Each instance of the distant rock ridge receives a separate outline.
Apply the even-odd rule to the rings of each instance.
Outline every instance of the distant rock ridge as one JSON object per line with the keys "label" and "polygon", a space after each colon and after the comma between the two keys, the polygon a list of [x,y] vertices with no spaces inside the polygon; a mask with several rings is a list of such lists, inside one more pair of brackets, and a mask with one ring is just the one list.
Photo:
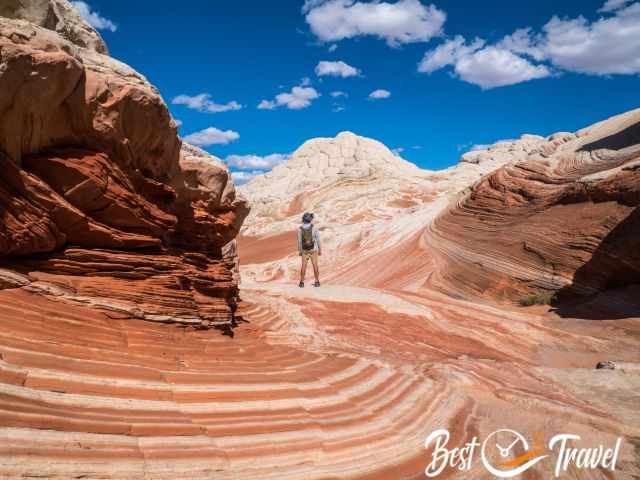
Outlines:
{"label": "distant rock ridge", "polygon": [[460,163],[470,163],[475,164],[489,162],[494,162],[502,164],[515,163],[524,160],[530,155],[537,153],[544,155],[553,152],[558,145],[572,140],[577,137],[577,133],[562,132],[558,132],[546,137],[529,134],[523,134],[519,139],[509,140],[501,140],[481,148],[474,149],[463,154],[460,159]]}

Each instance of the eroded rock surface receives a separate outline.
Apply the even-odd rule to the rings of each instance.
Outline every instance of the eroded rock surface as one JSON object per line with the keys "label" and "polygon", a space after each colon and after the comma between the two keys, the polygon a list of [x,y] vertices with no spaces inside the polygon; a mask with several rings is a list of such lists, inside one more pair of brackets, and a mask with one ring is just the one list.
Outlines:
{"label": "eroded rock surface", "polygon": [[640,254],[636,247],[640,225],[640,110],[635,110],[584,129],[574,134],[556,135],[515,164],[509,164],[489,175],[462,196],[432,223],[428,237],[430,245],[445,264],[431,280],[442,289],[467,295],[471,293],[515,297],[528,291],[559,291],[563,296],[590,295],[606,290],[640,283]]}
{"label": "eroded rock surface", "polygon": [[[527,135],[464,154],[459,164],[444,171],[429,171],[410,167],[377,142],[357,138],[356,144],[373,145],[370,164],[381,166],[363,173],[363,169],[337,171],[317,165],[344,164],[342,144],[347,137],[352,144],[352,134],[341,134],[335,139],[310,140],[272,173],[258,178],[240,188],[256,205],[240,239],[240,250],[246,276],[257,281],[295,279],[298,263],[294,235],[303,210],[314,210],[326,244],[323,261],[327,280],[350,284],[418,290],[435,287],[448,294],[468,298],[484,297],[502,301],[516,301],[526,294],[558,291],[564,296],[587,295],[640,283],[640,261],[634,243],[640,230],[638,221],[640,158],[640,111],[635,110],[573,133],[561,132],[546,137]],[[271,181],[275,188],[265,186]]]}
{"label": "eroded rock surface", "polygon": [[[248,210],[246,202],[237,195],[225,165],[205,152],[182,143],[176,134],[176,126],[156,89],[131,68],[103,54],[107,50],[88,41],[98,35],[78,17],[66,1],[3,3],[3,8],[24,19],[0,18],[0,48],[2,52],[0,75],[0,199],[3,221],[0,231],[0,255],[3,267],[25,275],[29,282],[25,288],[63,300],[85,303],[114,311],[120,316],[187,323],[230,324],[237,301],[237,260],[227,245],[234,239]],[[78,31],[95,33],[83,38]]]}
{"label": "eroded rock surface", "polygon": [[0,17],[19,19],[56,32],[66,39],[79,46],[104,54],[108,54],[108,49],[100,34],[85,22],[67,0],[4,0],[0,5]]}
{"label": "eroded rock surface", "polygon": [[[479,273],[482,255],[495,251],[510,234],[509,223],[526,226],[525,218],[577,202],[609,203],[606,228],[618,229],[624,208],[636,201],[635,163],[623,155],[635,155],[628,115],[577,134],[560,133],[546,138],[528,136],[492,147],[442,172],[423,171],[407,164],[378,143],[349,134],[309,142],[275,173],[243,188],[255,205],[236,247],[234,238],[247,214],[247,203],[237,195],[223,164],[203,151],[180,142],[162,99],[143,77],[119,62],[65,40],[56,33],[23,21],[0,19],[0,150],[0,216],[0,478],[215,479],[423,479],[430,452],[424,448],[425,437],[437,429],[448,428],[452,449],[506,427],[526,435],[580,434],[582,447],[610,446],[623,437],[616,471],[568,469],[566,478],[637,478],[640,474],[636,445],[640,434],[639,318],[625,310],[613,321],[610,295],[600,323],[576,320],[538,305],[527,309],[495,301],[503,291],[523,291],[528,284],[512,272],[516,264],[547,278],[516,255],[501,266],[493,254],[489,273]],[[323,235],[322,287],[299,289],[296,284],[295,229],[304,210],[314,210]],[[183,327],[204,321],[228,325],[237,298],[238,250],[243,260],[243,300],[235,313],[237,327],[228,333]],[[449,468],[443,475],[464,480],[488,477],[477,456],[467,472]],[[612,254],[634,256],[617,240],[603,260],[603,272],[612,279]],[[526,478],[552,478],[551,458],[527,471]],[[594,207],[591,223],[582,218],[577,236],[603,223],[602,212]],[[605,358],[617,368],[608,372],[592,368]],[[573,239],[550,231],[555,246]],[[579,241],[576,248],[586,253],[589,242]],[[520,197],[531,196],[532,212]],[[621,229],[620,241],[634,237]],[[474,223],[473,208],[483,221]],[[596,143],[589,153],[576,153]]]}

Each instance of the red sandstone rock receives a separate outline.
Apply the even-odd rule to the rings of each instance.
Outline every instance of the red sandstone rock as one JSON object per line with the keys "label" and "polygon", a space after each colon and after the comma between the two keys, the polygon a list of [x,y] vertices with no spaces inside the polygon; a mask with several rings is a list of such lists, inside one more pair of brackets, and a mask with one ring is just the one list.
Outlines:
{"label": "red sandstone rock", "polygon": [[640,109],[602,122],[580,132],[566,142],[554,141],[543,154],[532,154],[525,161],[504,167],[487,176],[433,222],[426,237],[442,264],[430,281],[445,291],[466,295],[486,294],[499,298],[506,295],[516,299],[527,291],[560,290],[564,293],[592,294],[608,289],[640,282],[640,255],[637,245],[640,223]]}
{"label": "red sandstone rock", "polygon": [[[136,318],[193,323],[230,323],[237,299],[236,253],[227,246],[236,235],[248,211],[247,203],[237,195],[225,165],[205,152],[182,144],[176,133],[176,126],[156,89],[129,67],[98,52],[105,51],[91,34],[82,37],[80,30],[95,33],[87,24],[80,25],[69,4],[61,0],[38,2],[2,5],[12,18],[20,16],[35,23],[0,17],[0,45],[3,67],[0,71],[0,205],[4,213],[0,233],[0,263],[36,281],[27,287],[34,291],[113,310]],[[52,25],[46,16],[62,14],[62,20]]]}

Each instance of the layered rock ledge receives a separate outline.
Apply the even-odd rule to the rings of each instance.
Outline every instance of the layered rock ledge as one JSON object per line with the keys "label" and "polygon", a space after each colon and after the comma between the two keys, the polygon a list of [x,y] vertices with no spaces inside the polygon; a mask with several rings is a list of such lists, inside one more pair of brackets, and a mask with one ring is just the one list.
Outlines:
{"label": "layered rock ledge", "polygon": [[0,230],[0,266],[5,272],[0,283],[4,288],[16,285],[66,301],[79,302],[111,310],[116,316],[207,325],[231,324],[238,297],[235,251],[232,244],[248,211],[247,203],[237,195],[226,166],[205,152],[182,143],[177,134],[176,125],[159,93],[145,78],[126,65],[102,53],[107,51],[98,34],[82,21],[66,1],[4,3],[0,13],[24,18],[0,18],[0,164],[0,207],[3,215]]}

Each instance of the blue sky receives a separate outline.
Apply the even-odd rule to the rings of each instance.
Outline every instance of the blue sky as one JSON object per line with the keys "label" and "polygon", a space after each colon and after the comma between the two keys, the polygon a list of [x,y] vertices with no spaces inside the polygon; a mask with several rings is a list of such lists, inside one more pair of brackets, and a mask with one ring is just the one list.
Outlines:
{"label": "blue sky", "polygon": [[456,163],[462,153],[473,146],[530,133],[545,135],[562,130],[572,131],[607,117],[640,106],[640,2],[620,0],[555,2],[548,0],[506,2],[502,0],[421,2],[416,0],[357,1],[353,0],[263,1],[218,0],[173,2],[108,0],[75,2],[100,30],[114,56],[138,70],[159,88],[175,118],[181,121],[180,134],[229,162],[240,178],[275,165],[310,137],[333,136],[344,129],[380,140],[423,168],[440,169]]}

